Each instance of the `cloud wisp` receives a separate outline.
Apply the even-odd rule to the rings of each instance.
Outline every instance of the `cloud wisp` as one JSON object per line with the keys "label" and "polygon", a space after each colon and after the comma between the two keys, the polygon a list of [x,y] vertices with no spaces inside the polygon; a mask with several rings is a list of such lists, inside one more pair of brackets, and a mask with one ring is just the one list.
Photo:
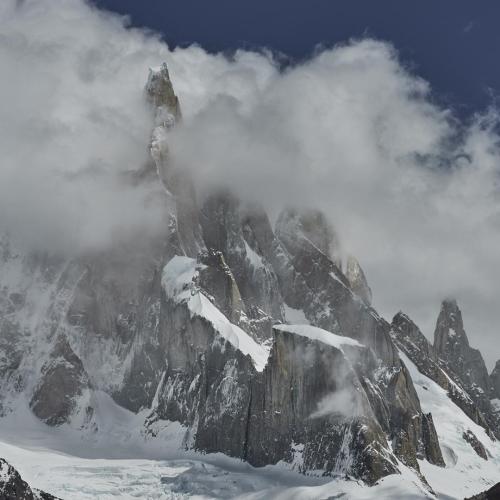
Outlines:
{"label": "cloud wisp", "polygon": [[359,257],[374,293],[374,305],[388,317],[403,308],[430,336],[442,297],[455,295],[461,304],[472,344],[482,349],[490,365],[499,354],[488,349],[497,335],[500,270],[497,251],[500,247],[499,198],[500,149],[496,110],[492,109],[461,124],[450,111],[434,103],[430,85],[406,69],[392,45],[367,39],[320,51],[308,60],[282,71],[271,54],[240,51],[230,56],[208,54],[199,46],[170,50],[156,35],[128,27],[125,19],[100,11],[81,0],[5,1],[0,7],[0,50],[2,106],[0,112],[0,228],[14,236],[20,244],[67,252],[99,248],[112,242],[117,235],[163,228],[161,203],[156,202],[157,185],[128,183],[127,174],[147,163],[151,116],[142,94],[149,67],[166,61],[182,107],[184,122],[170,135],[171,156],[179,168],[190,169],[200,192],[225,185],[247,200],[262,202],[273,214],[289,203],[322,208],[335,226],[345,249]]}

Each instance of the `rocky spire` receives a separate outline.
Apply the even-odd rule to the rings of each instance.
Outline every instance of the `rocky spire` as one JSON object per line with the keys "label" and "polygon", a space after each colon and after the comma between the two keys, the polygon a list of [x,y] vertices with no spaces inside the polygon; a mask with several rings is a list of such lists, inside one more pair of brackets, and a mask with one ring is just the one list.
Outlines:
{"label": "rocky spire", "polygon": [[443,300],[434,335],[434,347],[439,357],[444,360],[467,385],[476,386],[486,393],[489,393],[489,378],[485,364],[481,354],[477,349],[471,348],[463,325],[462,315],[455,299]]}
{"label": "rocky spire", "polygon": [[168,68],[165,62],[158,68],[150,68],[149,76],[146,86],[146,90],[149,101],[152,103],[156,110],[157,126],[161,123],[169,125],[173,125],[177,121],[181,120],[181,112],[178,98],[175,94],[172,83],[170,79]]}
{"label": "rocky spire", "polygon": [[168,135],[169,130],[181,120],[181,113],[179,101],[174,91],[167,66],[164,62],[158,69],[150,69],[148,81],[145,88],[147,97],[154,108],[155,116],[155,125],[152,132],[150,152],[158,175],[166,190],[175,202],[175,209],[171,216],[169,223],[170,232],[169,245],[172,249],[172,253],[183,254],[195,258],[199,252],[205,250],[201,234],[201,230],[198,217],[199,213],[195,190],[192,180],[187,172],[176,168],[169,159]]}
{"label": "rocky spire", "polygon": [[434,346],[438,352],[442,357],[447,358],[452,351],[465,349],[469,348],[469,342],[463,327],[463,322],[461,312],[455,299],[447,299],[442,302],[440,313],[437,320],[436,328],[434,334]]}

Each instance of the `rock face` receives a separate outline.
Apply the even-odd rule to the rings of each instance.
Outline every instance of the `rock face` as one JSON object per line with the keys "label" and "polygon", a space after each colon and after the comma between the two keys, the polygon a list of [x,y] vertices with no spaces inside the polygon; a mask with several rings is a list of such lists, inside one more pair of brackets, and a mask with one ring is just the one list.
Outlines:
{"label": "rock face", "polygon": [[0,497],[3,500],[57,500],[57,498],[47,493],[32,488],[23,480],[18,472],[9,464],[5,460],[0,458]]}
{"label": "rock face", "polygon": [[[268,361],[263,371],[257,371],[249,357],[245,357],[229,343],[222,340],[211,324],[198,318],[189,321],[181,303],[175,308],[176,325],[189,325],[185,333],[187,340],[184,350],[177,345],[176,359],[169,360],[158,396],[158,406],[154,409],[151,425],[158,419],[176,419],[193,429],[192,444],[195,449],[211,452],[221,452],[241,458],[256,466],[271,464],[282,460],[302,472],[320,470],[325,474],[348,474],[361,478],[370,483],[396,470],[396,462],[386,443],[385,435],[372,412],[368,398],[349,360],[341,349],[283,330],[274,330],[272,346]],[[372,365],[376,363],[370,352],[361,346],[351,353],[353,358],[367,357]],[[176,342],[179,334],[173,327],[170,342]],[[228,353],[232,351],[232,356],[228,361]]]}

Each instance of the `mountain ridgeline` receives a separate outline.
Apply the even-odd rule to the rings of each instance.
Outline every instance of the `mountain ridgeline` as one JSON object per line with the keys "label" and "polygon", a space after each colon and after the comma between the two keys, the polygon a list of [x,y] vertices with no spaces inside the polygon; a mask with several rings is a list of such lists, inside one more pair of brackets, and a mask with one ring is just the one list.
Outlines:
{"label": "mountain ridgeline", "polygon": [[[5,235],[0,242],[0,414],[5,416],[17,411],[25,400],[34,415],[49,426],[68,425],[86,432],[98,433],[96,392],[106,392],[117,404],[135,413],[147,410],[143,432],[149,439],[161,439],[160,429],[169,422],[178,422],[184,427],[183,447],[205,453],[221,452],[259,467],[280,462],[289,468],[312,475],[350,476],[370,484],[405,467],[411,468],[431,492],[420,466],[423,460],[438,467],[446,466],[432,414],[424,412],[405,360],[406,356],[423,374],[442,387],[459,410],[486,430],[492,440],[500,438],[500,420],[495,401],[500,398],[500,361],[490,376],[480,353],[469,345],[459,308],[453,300],[443,301],[432,345],[406,314],[398,313],[390,324],[371,307],[372,293],[360,264],[352,255],[342,262],[335,232],[321,211],[286,208],[273,226],[263,208],[242,202],[226,190],[201,195],[199,201],[189,174],[176,170],[169,160],[168,141],[170,130],[181,121],[181,108],[165,65],[151,72],[145,93],[154,113],[150,163],[140,168],[132,180],[162,187],[155,195],[164,198],[164,229],[153,237],[132,239],[110,248],[70,259],[36,252],[25,254],[12,246]],[[487,448],[472,431],[464,430],[463,439],[485,460],[489,459]]]}

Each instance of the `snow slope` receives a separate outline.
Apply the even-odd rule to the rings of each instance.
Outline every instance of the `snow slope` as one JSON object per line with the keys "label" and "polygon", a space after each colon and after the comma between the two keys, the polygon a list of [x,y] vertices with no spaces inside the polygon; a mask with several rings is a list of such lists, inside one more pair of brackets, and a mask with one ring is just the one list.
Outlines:
{"label": "snow slope", "polygon": [[[433,419],[446,464],[445,469],[433,465],[426,461],[420,461],[420,468],[431,486],[441,499],[462,499],[483,491],[500,480],[500,444],[489,437],[483,428],[476,424],[458,407],[448,397],[446,391],[434,382],[419,372],[415,365],[404,354],[400,352],[401,357],[409,370],[420,400],[423,412],[432,412]],[[480,458],[462,437],[463,431],[471,430],[483,445],[489,453],[488,461]]]}

